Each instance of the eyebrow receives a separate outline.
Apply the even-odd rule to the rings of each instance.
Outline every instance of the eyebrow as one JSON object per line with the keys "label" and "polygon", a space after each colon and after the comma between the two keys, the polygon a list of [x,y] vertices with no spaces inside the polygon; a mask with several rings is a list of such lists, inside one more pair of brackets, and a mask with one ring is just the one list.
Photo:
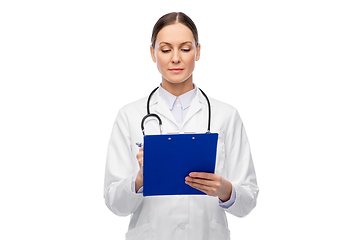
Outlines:
{"label": "eyebrow", "polygon": [[[186,41],[182,43],[179,45],[181,46],[185,44],[188,43],[192,44],[192,41]],[[169,45],[173,45],[171,43],[165,42],[160,42],[159,45],[164,44]]]}

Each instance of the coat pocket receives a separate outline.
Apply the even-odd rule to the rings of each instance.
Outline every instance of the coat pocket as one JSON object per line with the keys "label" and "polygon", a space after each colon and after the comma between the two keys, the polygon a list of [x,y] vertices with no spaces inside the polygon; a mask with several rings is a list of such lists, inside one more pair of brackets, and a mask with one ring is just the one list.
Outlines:
{"label": "coat pocket", "polygon": [[226,227],[211,221],[209,223],[210,231],[209,236],[209,240],[230,240],[230,232],[228,228]]}
{"label": "coat pocket", "polygon": [[155,240],[157,239],[156,236],[154,229],[152,228],[150,223],[148,223],[141,226],[135,228],[127,232],[125,236],[126,236],[126,240]]}

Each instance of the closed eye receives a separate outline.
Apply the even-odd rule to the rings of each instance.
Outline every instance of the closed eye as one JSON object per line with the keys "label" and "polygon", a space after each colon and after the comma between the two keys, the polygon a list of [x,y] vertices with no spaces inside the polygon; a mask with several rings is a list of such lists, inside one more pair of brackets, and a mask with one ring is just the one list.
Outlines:
{"label": "closed eye", "polygon": [[191,49],[182,49],[182,51],[187,52],[191,51],[189,50]]}

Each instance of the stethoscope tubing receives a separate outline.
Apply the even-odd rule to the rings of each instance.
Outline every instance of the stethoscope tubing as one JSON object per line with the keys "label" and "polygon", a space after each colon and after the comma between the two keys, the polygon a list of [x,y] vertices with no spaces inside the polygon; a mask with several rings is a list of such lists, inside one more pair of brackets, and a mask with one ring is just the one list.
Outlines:
{"label": "stethoscope tubing", "polygon": [[[141,122],[141,129],[144,136],[145,134],[145,126],[144,128],[145,120],[149,117],[153,117],[157,118],[159,122],[160,134],[162,134],[162,121],[158,114],[152,113],[150,113],[150,101],[152,96],[156,91],[160,87],[156,87],[150,94],[147,101],[147,115],[144,116]],[[208,104],[208,121],[207,132],[205,133],[210,133],[211,117],[211,107],[209,99],[205,93],[199,87],[199,89],[206,99]]]}

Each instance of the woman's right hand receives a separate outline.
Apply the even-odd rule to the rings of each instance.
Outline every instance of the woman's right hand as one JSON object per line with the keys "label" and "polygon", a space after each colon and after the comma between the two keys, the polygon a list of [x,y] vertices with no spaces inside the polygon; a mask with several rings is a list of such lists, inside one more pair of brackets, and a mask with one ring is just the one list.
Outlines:
{"label": "woman's right hand", "polygon": [[143,185],[143,147],[140,147],[139,150],[138,154],[136,155],[140,169],[138,172],[135,182],[135,187],[136,193]]}

